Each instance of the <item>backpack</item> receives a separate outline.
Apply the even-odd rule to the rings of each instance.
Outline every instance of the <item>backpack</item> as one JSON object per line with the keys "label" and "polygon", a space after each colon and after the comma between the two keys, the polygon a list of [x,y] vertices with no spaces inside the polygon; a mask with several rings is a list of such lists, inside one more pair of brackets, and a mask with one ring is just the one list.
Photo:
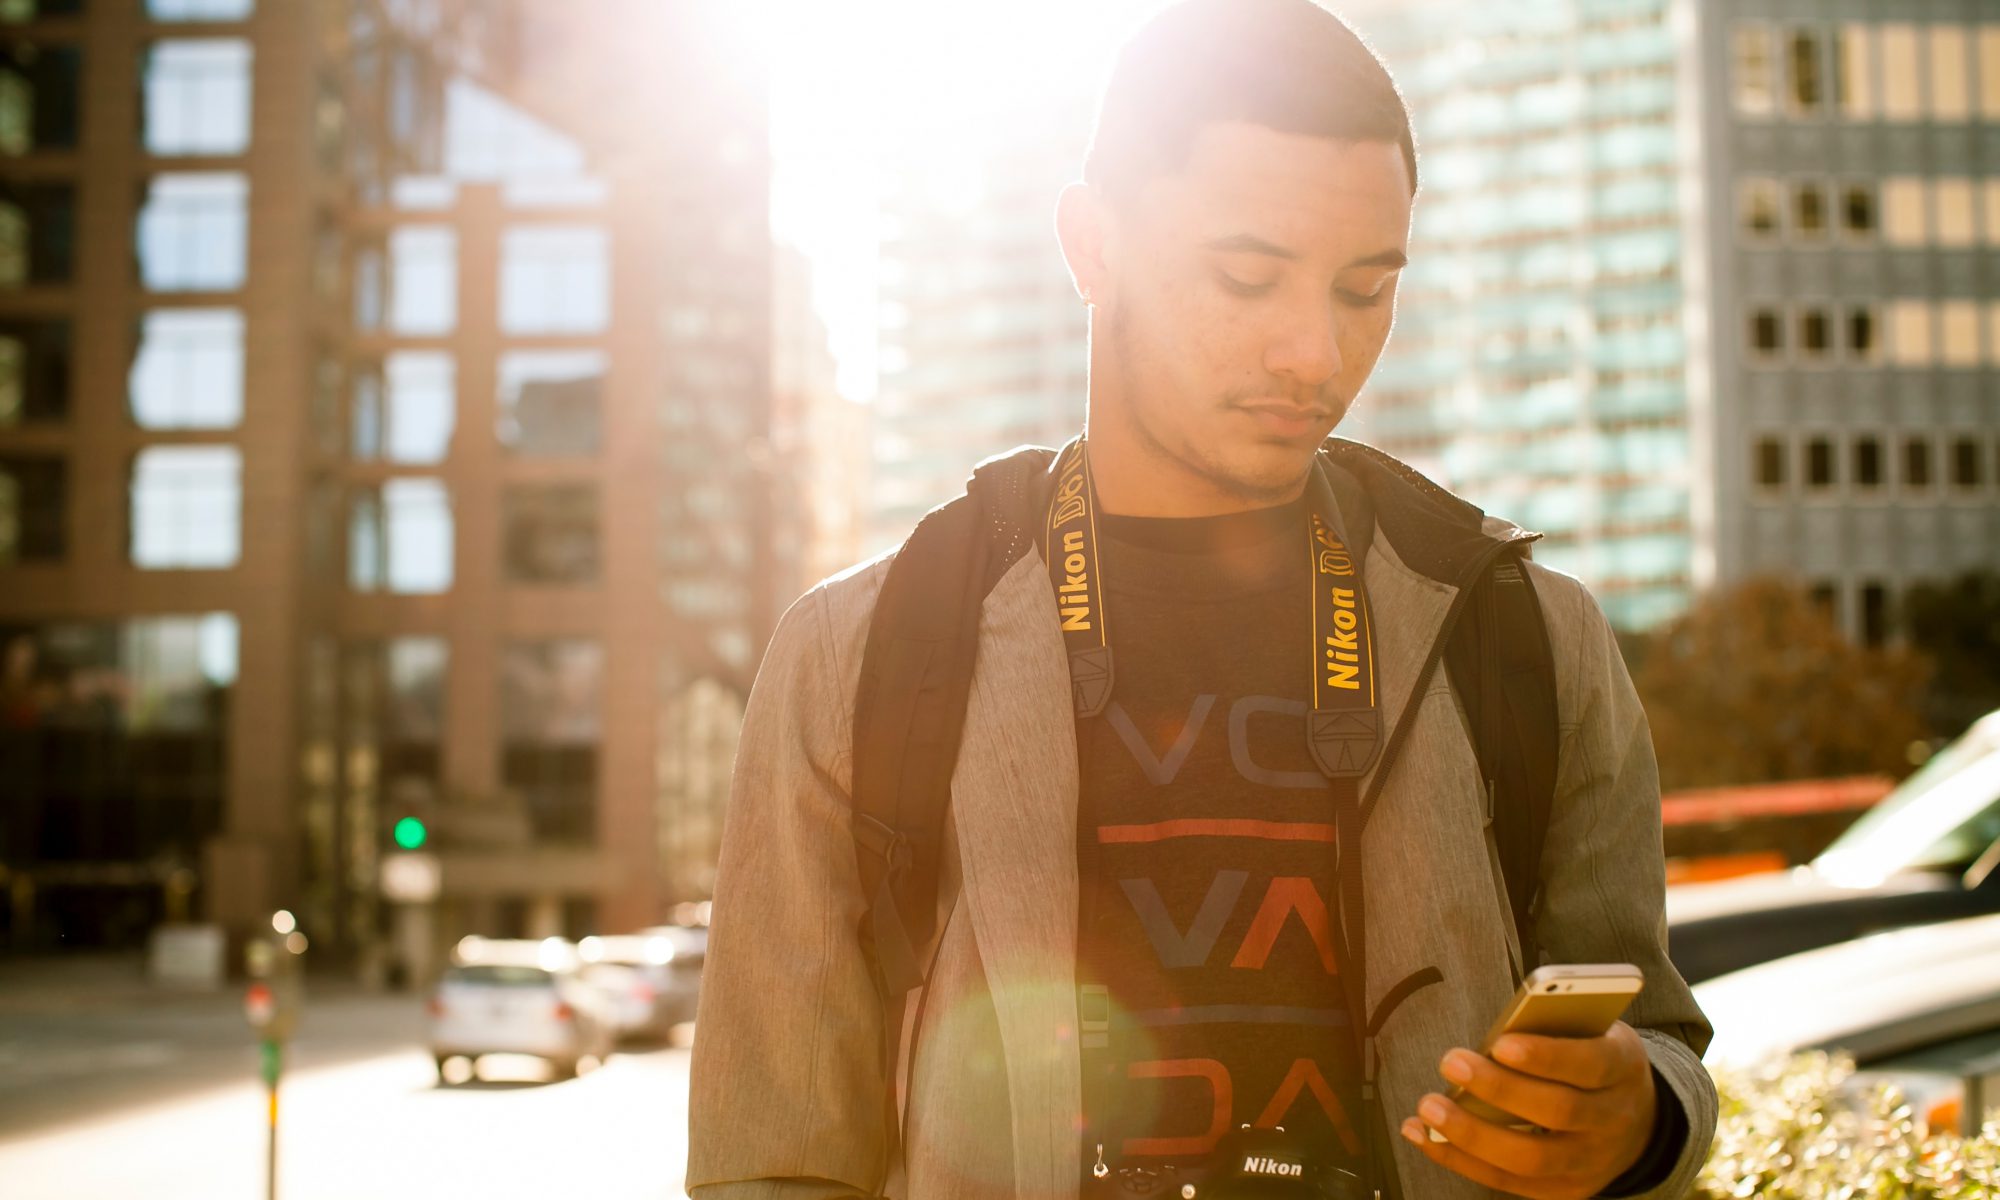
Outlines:
{"label": "backpack", "polygon": [[[965,494],[927,513],[892,560],[867,631],[854,710],[852,788],[854,841],[867,914],[860,936],[883,1001],[882,1055],[892,1162],[899,1133],[896,1075],[908,992],[926,982],[930,967],[917,959],[935,940],[946,809],[969,697],[983,601],[1001,576],[1024,555],[1037,552],[1037,488],[1055,452],[1031,446],[979,465]],[[1553,798],[1559,738],[1553,656],[1545,624],[1519,548],[1500,555],[1477,585],[1446,647],[1445,666],[1465,710],[1487,795],[1498,859],[1521,948],[1521,972],[1539,965],[1534,919],[1541,857]]]}

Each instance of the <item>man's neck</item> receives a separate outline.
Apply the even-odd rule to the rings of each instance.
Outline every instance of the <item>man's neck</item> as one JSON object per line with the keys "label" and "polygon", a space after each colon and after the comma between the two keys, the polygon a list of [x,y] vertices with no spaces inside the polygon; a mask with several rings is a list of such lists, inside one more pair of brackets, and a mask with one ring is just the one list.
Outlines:
{"label": "man's neck", "polygon": [[1306,478],[1282,494],[1251,494],[1232,489],[1193,469],[1147,441],[1134,430],[1108,428],[1109,423],[1091,419],[1086,425],[1090,472],[1099,503],[1105,513],[1128,516],[1188,518],[1214,516],[1270,508],[1291,503],[1304,493]]}

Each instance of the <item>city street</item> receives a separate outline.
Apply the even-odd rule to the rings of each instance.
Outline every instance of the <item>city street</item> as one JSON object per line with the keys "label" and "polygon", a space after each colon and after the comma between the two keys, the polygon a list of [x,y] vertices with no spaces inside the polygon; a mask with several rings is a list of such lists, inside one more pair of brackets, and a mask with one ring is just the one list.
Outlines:
{"label": "city street", "polygon": [[[478,1082],[442,1087],[422,1043],[420,1000],[346,990],[313,997],[285,1077],[281,1103],[280,1196],[290,1200],[464,1196],[487,1198],[565,1196],[678,1200],[684,1173],[688,1050],[668,1047],[623,1053],[579,1079],[551,1085],[532,1060],[495,1060]],[[162,996],[138,984],[31,988],[0,979],[0,1190],[10,1200],[225,1200],[263,1196],[265,1096],[256,1075],[256,1051],[234,994]]]}

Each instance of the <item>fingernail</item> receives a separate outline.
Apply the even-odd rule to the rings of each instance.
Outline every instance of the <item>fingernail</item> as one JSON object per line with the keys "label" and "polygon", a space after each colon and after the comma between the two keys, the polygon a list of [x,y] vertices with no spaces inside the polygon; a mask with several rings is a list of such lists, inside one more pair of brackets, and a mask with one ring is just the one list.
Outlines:
{"label": "fingernail", "polygon": [[1421,1124],[1414,1120],[1406,1120],[1400,1127],[1400,1132],[1407,1140],[1419,1145],[1423,1143],[1425,1135],[1423,1134]]}
{"label": "fingernail", "polygon": [[1496,1044],[1493,1056],[1500,1061],[1512,1065],[1517,1065],[1523,1060],[1524,1056],[1520,1043],[1510,1040],[1503,1040]]}
{"label": "fingernail", "polygon": [[1462,1084],[1469,1082],[1473,1075],[1472,1066],[1465,1056],[1454,1050],[1444,1058],[1440,1069],[1443,1076],[1455,1083]]}
{"label": "fingernail", "polygon": [[1447,1115],[1445,1107],[1441,1099],[1435,1096],[1426,1096],[1420,1104],[1419,1111],[1424,1120],[1433,1126],[1438,1126],[1443,1123]]}

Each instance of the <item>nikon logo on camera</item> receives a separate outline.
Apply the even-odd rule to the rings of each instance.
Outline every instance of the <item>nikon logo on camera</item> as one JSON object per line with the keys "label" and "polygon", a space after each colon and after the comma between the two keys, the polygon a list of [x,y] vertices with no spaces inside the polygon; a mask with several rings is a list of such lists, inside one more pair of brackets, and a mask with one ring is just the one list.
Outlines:
{"label": "nikon logo on camera", "polygon": [[1297,1177],[1302,1176],[1303,1164],[1283,1162],[1267,1157],[1251,1156],[1246,1158],[1242,1168],[1242,1173],[1274,1176]]}

